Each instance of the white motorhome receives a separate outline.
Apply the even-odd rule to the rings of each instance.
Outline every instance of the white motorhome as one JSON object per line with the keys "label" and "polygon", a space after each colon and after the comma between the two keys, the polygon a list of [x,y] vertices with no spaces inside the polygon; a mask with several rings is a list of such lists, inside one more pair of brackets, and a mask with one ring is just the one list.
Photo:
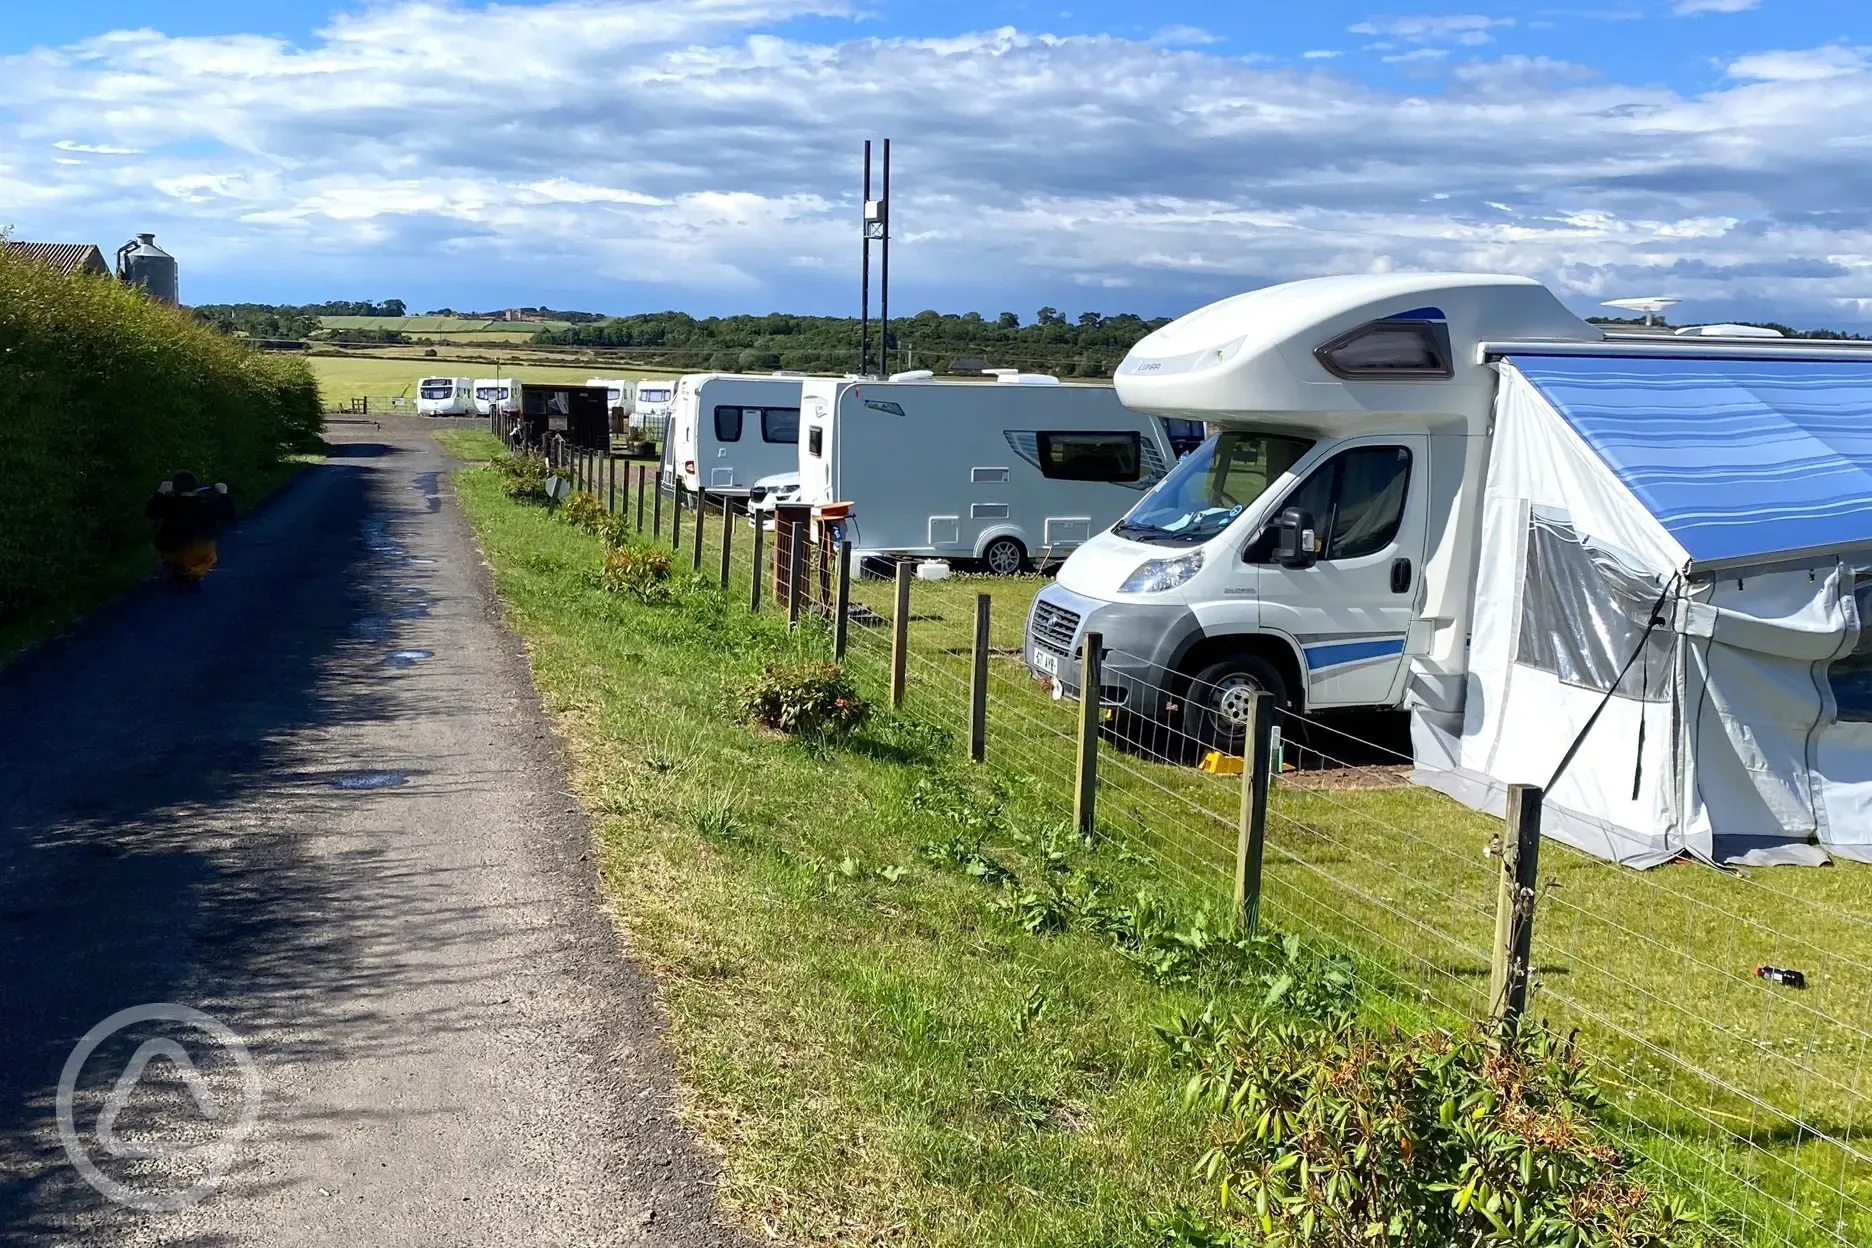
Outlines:
{"label": "white motorhome", "polygon": [[661,471],[665,485],[680,482],[687,490],[744,496],[759,478],[796,470],[800,417],[800,377],[711,374],[684,375],[675,385],[673,411],[666,433]]}
{"label": "white motorhome", "polygon": [[1605,335],[1531,279],[1499,276],[1412,274],[1315,279],[1257,290],[1199,309],[1141,340],[1114,376],[1120,398],[1141,412],[1206,421],[1215,432],[1114,526],[1079,549],[1032,604],[1024,637],[1028,667],[1079,697],[1079,644],[1089,630],[1102,634],[1101,702],[1177,723],[1195,739],[1239,753],[1253,691],[1291,710],[1408,708],[1420,781],[1499,814],[1509,783],[1548,787],[1542,830],[1596,854],[1643,866],[1686,852],[1714,860],[1810,861],[1872,854],[1872,487],[1872,350],[1827,342]]}
{"label": "white motorhome", "polygon": [[472,399],[475,412],[480,415],[490,415],[497,411],[507,415],[518,415],[521,409],[521,383],[511,378],[490,378],[472,380]]}
{"label": "white motorhome", "polygon": [[1166,473],[1176,457],[1160,419],[1125,408],[1110,385],[1061,384],[1051,376],[1009,374],[990,381],[938,382],[922,372],[898,375],[887,381],[810,379],[803,383],[798,461],[801,503],[850,502],[855,508],[847,529],[856,556],[938,556],[979,561],[996,574],[1015,574],[1039,560],[1063,556],[1109,526]]}
{"label": "white motorhome", "polygon": [[444,416],[473,414],[476,410],[473,399],[471,378],[425,377],[418,382],[417,411],[420,416]]}
{"label": "white motorhome", "polygon": [[632,427],[647,431],[654,437],[661,437],[672,413],[677,383],[675,379],[643,379],[636,384],[635,404],[631,419]]}

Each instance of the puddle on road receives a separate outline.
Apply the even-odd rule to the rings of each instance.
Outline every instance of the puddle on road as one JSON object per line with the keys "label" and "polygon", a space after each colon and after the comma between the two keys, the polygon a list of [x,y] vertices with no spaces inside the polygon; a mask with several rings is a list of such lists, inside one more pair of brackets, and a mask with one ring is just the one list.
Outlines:
{"label": "puddle on road", "polygon": [[403,786],[409,783],[408,773],[403,771],[365,771],[336,776],[330,782],[333,787],[347,791],[369,790]]}
{"label": "puddle on road", "polygon": [[434,657],[434,652],[426,649],[411,649],[393,652],[384,659],[384,665],[391,667],[409,667],[420,661]]}
{"label": "puddle on road", "polygon": [[382,614],[372,613],[360,617],[353,625],[353,635],[363,640],[376,641],[387,640],[394,632],[394,626],[389,617]]}
{"label": "puddle on road", "polygon": [[400,620],[404,619],[423,618],[428,616],[432,604],[425,602],[408,605],[398,610],[395,614],[396,618]]}
{"label": "puddle on road", "polygon": [[423,493],[426,510],[430,512],[440,511],[441,501],[439,494],[439,472],[415,474],[412,488]]}

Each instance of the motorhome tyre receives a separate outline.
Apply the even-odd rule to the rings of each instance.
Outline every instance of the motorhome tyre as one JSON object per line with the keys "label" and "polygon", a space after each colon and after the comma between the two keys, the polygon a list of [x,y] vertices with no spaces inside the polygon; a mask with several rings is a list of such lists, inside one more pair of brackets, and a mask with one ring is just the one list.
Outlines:
{"label": "motorhome tyre", "polygon": [[1239,754],[1245,744],[1250,703],[1248,695],[1257,692],[1271,693],[1278,708],[1290,705],[1286,682],[1275,665],[1259,655],[1244,652],[1230,655],[1210,663],[1195,673],[1181,705],[1181,731],[1198,747]]}

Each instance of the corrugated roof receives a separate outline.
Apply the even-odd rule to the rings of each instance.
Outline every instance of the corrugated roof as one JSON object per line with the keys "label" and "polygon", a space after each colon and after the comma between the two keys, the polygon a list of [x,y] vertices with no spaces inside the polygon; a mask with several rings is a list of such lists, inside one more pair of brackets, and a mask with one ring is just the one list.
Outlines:
{"label": "corrugated roof", "polygon": [[1548,358],[1509,356],[1510,361],[1541,393],[1698,565],[1732,564],[1786,552],[1833,549],[1872,543],[1872,362],[1662,358]]}
{"label": "corrugated roof", "polygon": [[95,265],[108,273],[108,267],[99,248],[93,244],[37,243],[8,240],[4,245],[9,254],[42,262],[68,273],[82,270],[95,258]]}

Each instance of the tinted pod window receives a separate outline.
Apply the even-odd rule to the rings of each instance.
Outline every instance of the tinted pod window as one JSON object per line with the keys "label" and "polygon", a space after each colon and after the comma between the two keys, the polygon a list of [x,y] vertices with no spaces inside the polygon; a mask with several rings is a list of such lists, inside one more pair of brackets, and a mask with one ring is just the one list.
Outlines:
{"label": "tinted pod window", "polygon": [[808,437],[808,453],[815,458],[823,457],[823,429],[819,427],[814,427],[809,430]]}
{"label": "tinted pod window", "polygon": [[714,423],[716,440],[726,442],[735,442],[740,440],[742,434],[743,418],[743,409],[737,406],[717,406],[714,410]]}
{"label": "tinted pod window", "polygon": [[761,410],[761,426],[763,440],[768,443],[797,444],[799,438],[800,408],[767,408]]}
{"label": "tinted pod window", "polygon": [[1037,437],[1041,472],[1048,478],[1080,481],[1135,482],[1142,476],[1141,435],[1135,432],[1106,433],[1039,431]]}
{"label": "tinted pod window", "polygon": [[1333,375],[1350,380],[1445,379],[1454,376],[1447,326],[1440,321],[1404,319],[1374,321],[1335,339],[1316,350],[1316,358]]}

